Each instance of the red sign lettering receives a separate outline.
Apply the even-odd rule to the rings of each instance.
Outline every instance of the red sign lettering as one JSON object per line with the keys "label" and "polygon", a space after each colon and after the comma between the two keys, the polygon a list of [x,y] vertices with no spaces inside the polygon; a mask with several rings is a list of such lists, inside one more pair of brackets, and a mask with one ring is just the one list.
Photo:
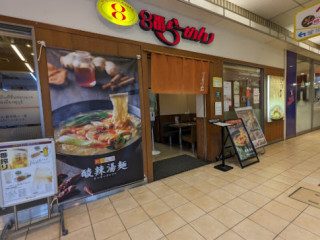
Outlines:
{"label": "red sign lettering", "polygon": [[[180,41],[180,35],[178,31],[180,31],[182,38],[206,44],[213,42],[214,38],[214,33],[206,33],[206,28],[203,27],[197,30],[193,27],[188,26],[184,28],[180,26],[178,20],[174,18],[170,20],[166,23],[165,21],[165,17],[154,14],[152,14],[145,10],[142,10],[139,15],[140,21],[139,25],[142,29],[146,31],[153,30],[157,38],[162,42],[170,46],[176,46]],[[169,41],[164,35],[165,32],[170,32],[173,37],[173,41]]]}

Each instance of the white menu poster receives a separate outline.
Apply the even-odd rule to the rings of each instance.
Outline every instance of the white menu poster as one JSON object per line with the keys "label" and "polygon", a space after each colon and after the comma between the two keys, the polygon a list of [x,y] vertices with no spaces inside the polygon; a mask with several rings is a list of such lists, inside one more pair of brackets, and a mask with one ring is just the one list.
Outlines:
{"label": "white menu poster", "polygon": [[44,198],[55,195],[57,191],[56,169],[54,139],[45,138],[47,139],[39,139],[23,141],[8,142],[0,143],[0,161],[1,165],[0,178],[0,203],[1,207],[8,207]]}
{"label": "white menu poster", "polygon": [[234,95],[234,107],[240,107],[240,95]]}
{"label": "white menu poster", "polygon": [[254,104],[259,104],[260,100],[260,95],[259,88],[253,88],[253,98],[254,96],[253,101]]}
{"label": "white menu poster", "polygon": [[234,94],[237,94],[235,95],[240,94],[240,83],[238,81],[234,81]]}
{"label": "white menu poster", "polygon": [[222,114],[222,102],[215,102],[215,115],[217,116],[221,116]]}
{"label": "white menu poster", "polygon": [[223,83],[224,104],[224,111],[229,111],[229,108],[232,107],[232,93],[231,88],[232,90],[231,82],[225,81]]}

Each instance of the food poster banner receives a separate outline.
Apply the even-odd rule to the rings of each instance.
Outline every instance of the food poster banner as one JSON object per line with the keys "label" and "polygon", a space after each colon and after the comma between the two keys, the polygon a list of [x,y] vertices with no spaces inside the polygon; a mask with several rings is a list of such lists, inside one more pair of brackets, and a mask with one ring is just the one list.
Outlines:
{"label": "food poster banner", "polygon": [[49,81],[57,160],[59,202],[88,196],[126,184],[144,179],[143,168],[139,87],[137,59],[124,58],[84,52],[53,48],[47,48],[48,77]]}
{"label": "food poster banner", "polygon": [[53,139],[38,139],[36,140],[20,141],[0,143],[0,155],[1,169],[0,173],[1,193],[0,202],[1,207],[7,207],[16,205],[48,197],[53,196],[57,193],[56,166],[55,161],[55,148]]}
{"label": "food poster banner", "polygon": [[256,155],[256,154],[254,146],[251,141],[243,123],[241,119],[236,119],[238,120],[229,120],[225,122],[233,125],[231,126],[227,126],[227,129],[232,142],[240,161],[242,161],[250,159],[257,156]]}
{"label": "food poster banner", "polygon": [[251,107],[236,108],[235,111],[237,115],[237,117],[242,119],[245,126],[250,136],[251,140],[254,145],[256,149],[263,146],[267,145],[267,142],[260,125],[258,120],[257,119],[252,107],[250,106]]}
{"label": "food poster banner", "polygon": [[285,88],[285,82],[283,77],[279,76],[274,76],[268,75],[267,80],[267,90],[268,94],[267,95],[267,121],[270,122],[274,121],[281,120],[284,118],[285,108],[284,104],[285,98],[285,92],[284,86]]}

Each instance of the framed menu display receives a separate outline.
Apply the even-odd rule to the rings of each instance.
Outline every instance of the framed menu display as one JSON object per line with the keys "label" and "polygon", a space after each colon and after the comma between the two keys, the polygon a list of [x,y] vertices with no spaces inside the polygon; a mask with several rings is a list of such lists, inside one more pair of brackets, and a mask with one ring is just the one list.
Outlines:
{"label": "framed menu display", "polygon": [[[229,120],[224,122],[228,123],[232,125],[226,127],[233,146],[234,148],[240,164],[242,168],[243,168],[259,161],[255,148],[251,140],[246,128],[243,123],[242,119],[238,119],[234,120]],[[254,159],[254,161],[248,161],[247,163],[247,160],[252,160],[250,159]]]}
{"label": "framed menu display", "polygon": [[236,108],[235,111],[237,115],[237,117],[242,119],[246,128],[247,129],[253,144],[254,145],[256,149],[263,146],[267,145],[267,142],[260,125],[257,119],[252,107],[250,106],[248,107]]}
{"label": "framed menu display", "polygon": [[54,140],[50,138],[40,139],[0,143],[0,161],[1,165],[0,178],[0,207],[8,207],[52,196],[57,193],[56,165],[55,158],[55,149]]}
{"label": "framed menu display", "polygon": [[281,76],[274,76],[268,75],[267,78],[267,121],[270,122],[274,121],[281,120],[284,118],[285,108],[285,81],[283,77]]}

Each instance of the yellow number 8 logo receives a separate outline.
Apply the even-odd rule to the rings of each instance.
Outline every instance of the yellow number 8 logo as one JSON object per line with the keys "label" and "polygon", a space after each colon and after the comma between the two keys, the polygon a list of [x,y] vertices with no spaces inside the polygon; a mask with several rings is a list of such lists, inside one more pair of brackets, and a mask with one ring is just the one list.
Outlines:
{"label": "yellow number 8 logo", "polygon": [[129,26],[135,24],[138,19],[138,16],[134,8],[123,0],[99,0],[97,4],[97,8],[102,17],[115,24],[123,26]]}

